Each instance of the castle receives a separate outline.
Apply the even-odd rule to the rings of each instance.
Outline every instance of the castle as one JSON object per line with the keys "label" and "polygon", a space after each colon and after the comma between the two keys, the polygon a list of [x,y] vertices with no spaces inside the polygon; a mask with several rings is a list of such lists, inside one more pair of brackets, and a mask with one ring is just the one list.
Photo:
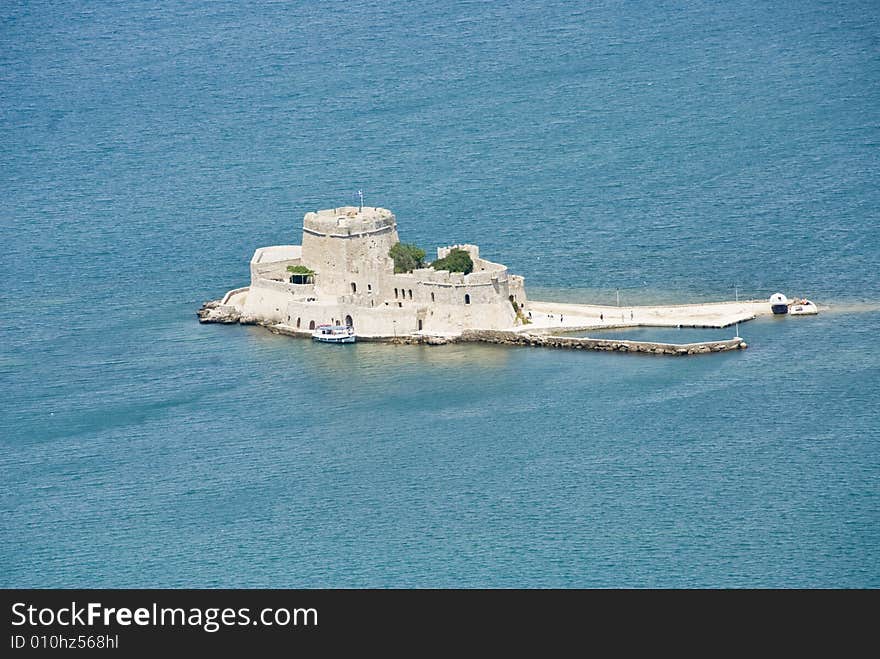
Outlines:
{"label": "castle", "polygon": [[399,241],[395,216],[387,209],[371,207],[342,207],[307,213],[304,218],[302,244],[265,247],[256,250],[250,263],[250,287],[230,291],[221,301],[217,313],[233,313],[243,321],[282,325],[307,333],[319,324],[350,325],[358,335],[384,337],[417,334],[456,335],[467,329],[510,329],[521,321],[518,311],[526,301],[523,277],[508,273],[507,267],[481,258],[477,245],[458,245],[438,248],[438,258],[443,258],[455,247],[467,251],[473,262],[473,271],[468,274],[423,268],[396,274],[389,251]]}

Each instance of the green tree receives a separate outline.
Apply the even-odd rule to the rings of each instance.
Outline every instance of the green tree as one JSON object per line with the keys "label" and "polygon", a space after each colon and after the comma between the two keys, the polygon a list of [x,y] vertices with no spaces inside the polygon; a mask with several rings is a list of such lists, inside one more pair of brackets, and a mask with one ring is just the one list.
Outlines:
{"label": "green tree", "polygon": [[425,251],[414,245],[402,243],[397,243],[389,250],[389,255],[394,261],[394,273],[403,273],[410,272],[415,269],[424,267],[424,263]]}
{"label": "green tree", "polygon": [[436,270],[446,270],[450,272],[461,272],[465,274],[470,274],[473,270],[473,262],[471,256],[467,251],[457,248],[451,250],[447,256],[432,262],[431,267]]}

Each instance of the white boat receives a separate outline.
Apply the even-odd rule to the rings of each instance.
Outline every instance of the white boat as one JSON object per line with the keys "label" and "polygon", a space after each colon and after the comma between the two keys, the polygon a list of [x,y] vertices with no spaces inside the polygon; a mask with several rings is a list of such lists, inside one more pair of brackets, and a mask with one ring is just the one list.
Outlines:
{"label": "white boat", "polygon": [[769,302],[773,313],[779,315],[788,313],[789,309],[789,301],[786,296],[781,293],[776,293],[770,296]]}
{"label": "white boat", "polygon": [[790,305],[789,310],[789,314],[794,316],[799,315],[814,315],[818,314],[818,308],[816,304],[805,298],[794,300]]}
{"label": "white boat", "polygon": [[328,343],[355,343],[356,339],[353,327],[342,325],[343,326],[325,324],[323,325],[318,325],[312,333],[313,340]]}

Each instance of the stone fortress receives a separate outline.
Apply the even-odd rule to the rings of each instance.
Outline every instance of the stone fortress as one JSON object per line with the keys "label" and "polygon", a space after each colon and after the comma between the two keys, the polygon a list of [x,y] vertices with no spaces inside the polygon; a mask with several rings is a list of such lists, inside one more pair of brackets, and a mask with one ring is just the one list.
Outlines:
{"label": "stone fortress", "polygon": [[[477,245],[456,245],[437,249],[439,259],[456,247],[468,252],[474,264],[473,272],[466,274],[423,268],[396,274],[389,251],[399,240],[395,216],[388,209],[369,207],[342,207],[306,213],[303,222],[302,244],[265,247],[256,250],[250,263],[250,287],[227,293],[216,310],[217,314],[237,315],[243,323],[278,324],[307,333],[320,324],[351,325],[359,337],[391,337],[421,333],[427,335],[456,335],[467,329],[503,329],[513,327],[518,321],[515,307],[525,303],[524,277],[510,274],[505,266],[481,258]],[[314,272],[314,276],[297,276],[288,271],[288,266],[304,266]]]}
{"label": "stone fortress", "polygon": [[257,248],[250,263],[250,285],[227,292],[222,299],[206,302],[198,312],[201,323],[234,323],[262,325],[274,333],[295,336],[310,336],[317,325],[349,325],[359,340],[433,344],[461,341],[674,355],[685,355],[738,350],[748,346],[738,334],[730,339],[681,344],[661,343],[619,339],[559,336],[567,332],[634,327],[723,328],[773,313],[767,299],[663,306],[592,305],[527,300],[523,277],[508,272],[507,267],[481,258],[478,247],[470,244],[441,247],[437,249],[438,260],[457,248],[469,252],[474,270],[468,274],[425,267],[397,274],[389,250],[399,242],[395,216],[384,208],[349,206],[307,213],[304,218],[302,244]]}

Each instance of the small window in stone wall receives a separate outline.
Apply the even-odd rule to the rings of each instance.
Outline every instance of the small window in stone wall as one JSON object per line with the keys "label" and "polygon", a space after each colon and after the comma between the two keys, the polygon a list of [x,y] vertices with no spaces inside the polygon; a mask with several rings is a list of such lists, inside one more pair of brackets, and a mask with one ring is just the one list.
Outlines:
{"label": "small window in stone wall", "polygon": [[470,296],[469,294],[466,294],[464,300],[466,305],[471,303]]}
{"label": "small window in stone wall", "polygon": [[352,294],[356,294],[357,290],[357,287],[355,282],[351,282],[351,290]]}
{"label": "small window in stone wall", "polygon": [[309,324],[309,328],[310,330],[314,330],[315,328],[315,321],[313,320],[311,320]]}
{"label": "small window in stone wall", "polygon": [[435,300],[435,295],[432,291],[431,296],[431,301],[434,302]]}
{"label": "small window in stone wall", "polygon": [[410,300],[413,298],[412,289],[409,289],[408,292],[408,296]]}
{"label": "small window in stone wall", "polygon": [[296,325],[297,328],[300,328],[301,324],[301,318],[297,318]]}
{"label": "small window in stone wall", "polygon": [[398,297],[398,289],[396,288],[394,290],[394,294],[396,300]]}

